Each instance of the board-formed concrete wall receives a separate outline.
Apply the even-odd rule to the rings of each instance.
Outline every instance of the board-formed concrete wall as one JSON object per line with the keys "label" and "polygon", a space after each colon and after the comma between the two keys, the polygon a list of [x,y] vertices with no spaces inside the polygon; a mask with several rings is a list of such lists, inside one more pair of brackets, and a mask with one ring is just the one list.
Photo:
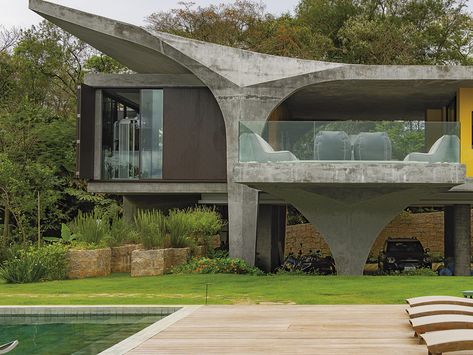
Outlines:
{"label": "board-formed concrete wall", "polygon": [[[403,213],[394,218],[383,230],[378,237],[373,245],[370,255],[376,257],[382,248],[385,241],[388,237],[416,237],[421,241],[424,247],[430,249],[431,253],[443,255],[444,249],[444,217],[443,212],[432,212],[428,213]],[[289,225],[286,230],[285,255],[292,251],[296,254],[301,248],[302,242],[302,251],[305,253],[311,250],[320,250],[324,253],[329,253],[329,248],[320,232],[309,223],[305,224]],[[473,224],[473,211],[471,219]]]}

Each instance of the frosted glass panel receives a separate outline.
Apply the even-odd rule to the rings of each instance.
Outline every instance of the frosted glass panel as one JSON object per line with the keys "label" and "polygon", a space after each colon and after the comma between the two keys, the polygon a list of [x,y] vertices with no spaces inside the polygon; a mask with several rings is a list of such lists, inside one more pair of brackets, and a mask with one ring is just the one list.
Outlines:
{"label": "frosted glass panel", "polygon": [[162,178],[163,127],[163,90],[150,90],[146,89],[141,91],[141,105],[140,103],[141,114],[141,178],[146,179],[158,179]]}

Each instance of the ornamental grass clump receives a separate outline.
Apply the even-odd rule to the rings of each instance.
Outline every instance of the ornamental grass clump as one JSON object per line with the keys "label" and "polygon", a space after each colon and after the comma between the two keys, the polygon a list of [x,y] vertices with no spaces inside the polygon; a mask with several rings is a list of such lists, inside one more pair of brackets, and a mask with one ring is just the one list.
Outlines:
{"label": "ornamental grass clump", "polygon": [[135,217],[135,223],[138,236],[142,243],[145,249],[151,250],[152,249],[169,248],[171,245],[169,238],[167,234],[166,218],[160,211],[147,211],[139,210]]}
{"label": "ornamental grass clump", "polygon": [[91,213],[85,213],[79,212],[78,216],[74,220],[70,225],[70,228],[76,237],[76,240],[80,243],[85,243],[90,245],[94,245],[98,246],[104,243],[107,238],[110,238],[110,224],[108,220],[101,219],[103,218],[95,211]]}
{"label": "ornamental grass clump", "polygon": [[192,226],[189,214],[184,211],[172,210],[166,220],[167,224],[167,230],[169,237],[170,244],[172,248],[183,248],[191,246],[193,243],[189,236],[190,236],[191,228]]}
{"label": "ornamental grass clump", "polygon": [[108,236],[105,242],[110,247],[115,247],[123,245],[127,243],[135,243],[139,241],[138,233],[134,229],[132,224],[117,216],[111,219],[110,226],[110,231]]}

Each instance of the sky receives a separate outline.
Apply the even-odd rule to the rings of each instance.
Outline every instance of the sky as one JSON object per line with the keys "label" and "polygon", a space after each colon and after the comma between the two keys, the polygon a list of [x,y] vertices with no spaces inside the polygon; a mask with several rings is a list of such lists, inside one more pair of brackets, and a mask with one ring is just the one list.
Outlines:
{"label": "sky", "polygon": [[[165,11],[177,7],[179,0],[49,0],[49,1],[85,11],[138,25],[143,25],[145,17],[156,11]],[[41,21],[41,17],[37,15],[28,9],[28,0],[0,0],[0,24],[7,28],[16,27],[28,27]],[[266,5],[268,11],[274,14],[280,14],[284,12],[292,12],[300,0],[262,0]],[[211,4],[229,3],[234,2],[231,0],[193,0],[197,5],[204,6]],[[473,12],[473,0],[468,0],[469,9]]]}
{"label": "sky", "polygon": [[[144,25],[144,18],[154,12],[159,11],[164,11],[178,7],[179,0],[49,0],[49,1],[74,8],[130,23],[140,25]],[[41,21],[41,17],[37,15],[28,9],[28,0],[0,0],[0,24],[7,28],[15,27],[28,27]],[[279,14],[289,11],[293,11],[299,0],[266,0],[265,3],[268,11],[275,14]],[[193,0],[197,5],[204,6],[211,4],[230,3],[234,1],[218,0]]]}

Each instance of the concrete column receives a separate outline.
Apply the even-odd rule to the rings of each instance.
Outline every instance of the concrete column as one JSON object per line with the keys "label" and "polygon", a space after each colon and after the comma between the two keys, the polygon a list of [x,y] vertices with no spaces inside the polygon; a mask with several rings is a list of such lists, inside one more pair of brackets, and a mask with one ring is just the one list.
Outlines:
{"label": "concrete column", "polygon": [[286,207],[284,206],[260,205],[258,211],[256,246],[256,266],[267,272],[271,272],[280,266],[284,251],[284,247],[286,220]]}
{"label": "concrete column", "polygon": [[228,183],[228,203],[229,225],[229,253],[231,258],[241,258],[251,265],[255,266],[256,244],[256,233],[258,209],[258,191],[240,184],[232,183]]}
{"label": "concrete column", "polygon": [[454,205],[454,249],[455,267],[454,276],[470,276],[471,250],[471,224],[470,215],[471,205]]}
{"label": "concrete column", "polygon": [[444,257],[445,259],[454,257],[454,206],[445,206],[444,209]]}
{"label": "concrete column", "polygon": [[123,216],[124,220],[128,222],[132,222],[137,211],[137,205],[129,198],[125,196],[123,196]]}

